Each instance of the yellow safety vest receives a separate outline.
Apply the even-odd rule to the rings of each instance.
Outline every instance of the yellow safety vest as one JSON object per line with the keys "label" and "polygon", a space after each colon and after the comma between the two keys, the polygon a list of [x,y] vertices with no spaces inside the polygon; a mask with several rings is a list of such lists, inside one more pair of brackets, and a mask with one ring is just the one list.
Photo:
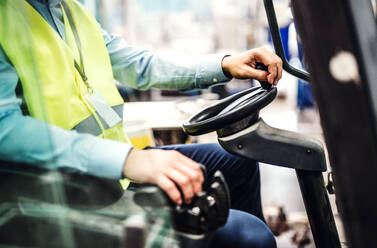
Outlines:
{"label": "yellow safety vest", "polygon": [[[85,97],[90,93],[80,74],[74,65],[74,61],[80,61],[80,55],[72,28],[68,23],[67,14],[63,11],[66,35],[66,42],[59,35],[41,16],[37,11],[24,0],[0,0],[0,44],[15,68],[22,84],[24,97],[30,114],[35,118],[63,128],[69,130],[75,130],[82,133],[89,133],[101,137],[130,143],[123,131],[122,122],[111,128],[101,118]],[[89,12],[75,0],[65,0],[76,27],[77,33],[81,41],[81,49],[85,71],[88,81],[96,93],[100,93],[109,105],[122,117],[124,103],[115,86],[109,55],[98,24]]]}

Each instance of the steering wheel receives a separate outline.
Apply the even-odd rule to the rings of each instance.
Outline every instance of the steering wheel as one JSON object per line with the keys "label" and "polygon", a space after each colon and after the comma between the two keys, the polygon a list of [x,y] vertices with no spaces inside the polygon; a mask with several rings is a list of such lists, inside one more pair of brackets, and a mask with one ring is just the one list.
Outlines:
{"label": "steering wheel", "polygon": [[262,87],[256,87],[250,88],[228,97],[213,105],[206,108],[192,117],[185,123],[183,125],[185,132],[194,136],[216,131],[220,137],[226,136],[237,132],[247,127],[256,122],[259,118],[259,111],[273,101],[277,94],[277,88],[272,86],[267,83],[261,83]]}

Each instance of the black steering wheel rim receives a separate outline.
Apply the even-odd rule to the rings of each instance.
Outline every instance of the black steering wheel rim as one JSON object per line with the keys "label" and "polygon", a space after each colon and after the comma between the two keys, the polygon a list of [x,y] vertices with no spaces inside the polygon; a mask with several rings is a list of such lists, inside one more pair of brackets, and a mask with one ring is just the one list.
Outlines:
{"label": "black steering wheel rim", "polygon": [[[194,136],[207,133],[221,129],[241,120],[249,117],[252,115],[258,114],[260,109],[261,109],[273,101],[277,94],[277,90],[275,86],[270,89],[264,89],[260,87],[253,87],[240,92],[224,99],[215,104],[208,107],[193,116],[186,122],[183,125],[185,132]],[[227,111],[221,112],[236,101],[245,96],[246,98],[240,102],[239,105],[235,106]],[[249,99],[246,95],[250,94]]]}

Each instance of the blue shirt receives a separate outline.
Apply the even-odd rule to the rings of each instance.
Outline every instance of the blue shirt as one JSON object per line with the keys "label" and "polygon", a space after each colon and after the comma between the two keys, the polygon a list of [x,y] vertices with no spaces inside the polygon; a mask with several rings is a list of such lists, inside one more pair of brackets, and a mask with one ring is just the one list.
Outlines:
{"label": "blue shirt", "polygon": [[[21,100],[16,97],[15,91],[19,78],[15,70],[0,45],[0,156],[1,160],[21,162],[52,168],[63,167],[98,176],[116,179],[120,179],[122,175],[123,164],[132,146],[124,143],[103,139],[87,134],[80,134],[74,131],[68,131],[56,126],[45,123],[28,116],[24,116],[20,108]],[[124,85],[143,90],[153,87],[168,89],[195,89],[206,88],[215,83],[226,82],[230,80],[223,74],[221,63],[223,56],[217,55],[204,56],[194,61],[184,58],[176,59],[168,58],[130,46],[121,38],[103,31],[103,35],[110,57],[115,79]],[[54,29],[58,31],[64,37],[65,31],[60,4],[61,0],[27,0]]]}

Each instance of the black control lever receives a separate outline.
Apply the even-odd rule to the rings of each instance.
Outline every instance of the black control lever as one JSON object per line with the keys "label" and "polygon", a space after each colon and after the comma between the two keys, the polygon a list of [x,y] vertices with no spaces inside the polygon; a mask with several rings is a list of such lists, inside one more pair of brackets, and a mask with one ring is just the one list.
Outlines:
{"label": "black control lever", "polygon": [[[265,81],[259,81],[259,84],[260,82],[262,88],[266,90],[268,90],[272,88],[272,84],[269,83]],[[261,63],[256,63],[256,69],[261,70],[267,71],[268,73],[268,67]]]}
{"label": "black control lever", "polygon": [[207,190],[202,192],[193,198],[192,202],[189,204],[183,204],[178,206],[173,203],[173,210],[172,212],[174,221],[173,223],[176,230],[183,233],[194,234],[203,234],[212,231],[225,224],[228,216],[231,203],[229,189],[221,172],[217,170],[209,184]]}
{"label": "black control lever", "polygon": [[[211,180],[206,179],[207,188],[203,186],[203,191],[193,198],[190,204],[177,205],[169,199],[169,197],[161,190],[157,187],[140,187],[136,192],[133,199],[137,205],[144,207],[161,208],[161,207],[170,206],[173,218],[173,225],[176,230],[182,233],[191,234],[204,234],[216,229],[225,224],[228,216],[231,202],[229,190],[225,180],[221,172],[217,170]],[[206,176],[204,168],[204,174]]]}

